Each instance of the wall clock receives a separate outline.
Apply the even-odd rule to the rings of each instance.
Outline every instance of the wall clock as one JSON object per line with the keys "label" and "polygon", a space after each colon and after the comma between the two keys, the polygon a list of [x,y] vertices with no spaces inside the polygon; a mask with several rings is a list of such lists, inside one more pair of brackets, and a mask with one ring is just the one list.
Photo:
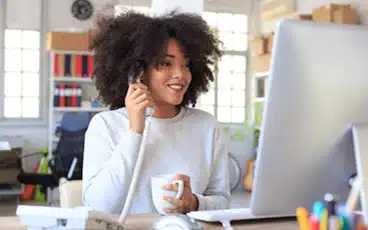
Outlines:
{"label": "wall clock", "polygon": [[76,18],[80,20],[86,20],[88,19],[92,16],[93,12],[93,6],[89,0],[75,0],[72,5],[71,8],[72,15]]}

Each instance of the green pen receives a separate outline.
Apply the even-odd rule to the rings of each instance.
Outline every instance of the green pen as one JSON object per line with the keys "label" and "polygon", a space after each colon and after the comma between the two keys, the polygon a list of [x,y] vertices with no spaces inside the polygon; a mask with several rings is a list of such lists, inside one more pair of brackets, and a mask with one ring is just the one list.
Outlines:
{"label": "green pen", "polygon": [[349,220],[344,214],[342,217],[341,215],[341,222],[342,220],[341,228],[339,229],[344,230],[350,230],[349,221]]}

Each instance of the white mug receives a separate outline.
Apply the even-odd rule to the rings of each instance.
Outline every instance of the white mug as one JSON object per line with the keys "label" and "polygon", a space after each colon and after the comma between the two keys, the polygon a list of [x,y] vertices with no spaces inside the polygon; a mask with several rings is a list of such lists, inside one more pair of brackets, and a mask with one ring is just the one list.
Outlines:
{"label": "white mug", "polygon": [[[175,209],[176,207],[168,201],[164,200],[163,199],[164,195],[172,198],[181,199],[182,196],[184,191],[184,181],[182,180],[173,180],[172,177],[176,174],[161,174],[163,175],[152,176],[151,179],[151,193],[154,205],[157,211],[161,214],[166,214],[163,210],[163,208]],[[163,188],[163,186],[169,184],[178,184],[178,192],[171,190],[167,190]]]}

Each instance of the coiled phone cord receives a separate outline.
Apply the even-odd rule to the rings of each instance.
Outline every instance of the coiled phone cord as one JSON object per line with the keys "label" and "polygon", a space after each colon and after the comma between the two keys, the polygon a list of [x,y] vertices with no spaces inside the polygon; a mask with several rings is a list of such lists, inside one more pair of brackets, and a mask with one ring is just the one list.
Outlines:
{"label": "coiled phone cord", "polygon": [[150,126],[151,120],[151,118],[153,111],[150,107],[146,111],[147,117],[145,123],[145,128],[143,133],[142,144],[141,142],[138,158],[136,164],[134,168],[133,174],[128,193],[124,206],[123,210],[119,218],[118,222],[123,225],[124,224],[128,214],[130,211],[130,209],[136,187],[140,177],[141,167],[142,166],[145,152],[146,141],[147,139],[147,134]]}

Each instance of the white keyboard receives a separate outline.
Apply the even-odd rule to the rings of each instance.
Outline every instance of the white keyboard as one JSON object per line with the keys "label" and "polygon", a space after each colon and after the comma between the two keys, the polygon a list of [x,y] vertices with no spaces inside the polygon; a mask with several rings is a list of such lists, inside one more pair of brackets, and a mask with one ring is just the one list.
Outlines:
{"label": "white keyboard", "polygon": [[187,215],[192,218],[195,219],[204,221],[213,222],[228,220],[239,220],[254,219],[258,219],[259,217],[254,216],[249,208],[243,208],[239,209],[228,209],[218,210],[198,211],[193,211],[188,213]]}

